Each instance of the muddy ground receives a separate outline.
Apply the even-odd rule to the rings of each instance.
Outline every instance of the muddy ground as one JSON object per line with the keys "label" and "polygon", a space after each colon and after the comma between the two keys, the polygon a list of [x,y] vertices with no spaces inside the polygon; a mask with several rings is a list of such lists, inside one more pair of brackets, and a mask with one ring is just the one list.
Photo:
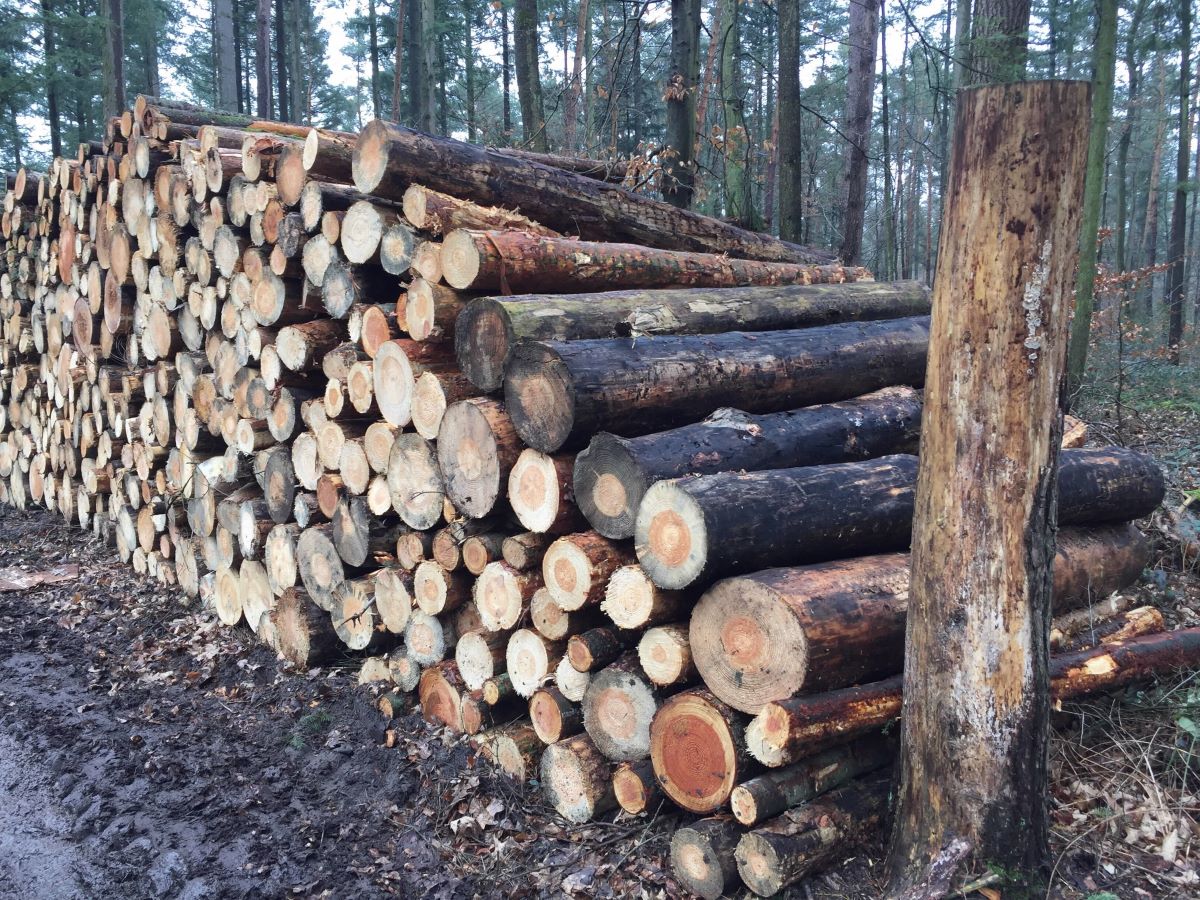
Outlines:
{"label": "muddy ground", "polygon": [[[584,826],[567,826],[540,802],[537,792],[495,775],[464,741],[430,728],[411,710],[399,721],[385,724],[351,664],[304,673],[287,669],[244,628],[222,629],[212,615],[119,564],[111,550],[45,512],[20,513],[0,506],[0,566],[41,571],[72,561],[80,566],[78,580],[0,594],[0,898],[484,897],[511,896],[663,897],[679,895],[666,863],[667,842],[680,819],[667,811],[643,819],[615,816]],[[1200,696],[1184,676],[1156,693],[1147,688],[1066,710],[1057,723],[1054,801],[1056,878],[1050,895],[1093,899],[1200,896],[1196,865],[1194,748],[1182,749],[1176,721]],[[882,848],[878,842],[837,870],[788,894],[808,898],[875,897]],[[1147,600],[1169,606],[1172,625],[1200,623],[1200,581],[1168,567],[1155,569],[1138,589]],[[389,725],[402,737],[397,747],[383,746]]]}

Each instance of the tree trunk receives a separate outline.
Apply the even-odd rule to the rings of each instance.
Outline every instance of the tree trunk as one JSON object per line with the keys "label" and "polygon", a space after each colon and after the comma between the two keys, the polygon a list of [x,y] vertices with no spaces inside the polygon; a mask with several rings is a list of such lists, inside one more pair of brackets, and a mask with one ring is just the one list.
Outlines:
{"label": "tree trunk", "polygon": [[1085,374],[1096,280],[1101,204],[1103,197],[1108,133],[1111,120],[1116,51],[1118,0],[1101,0],[1096,30],[1093,81],[1093,102],[1087,166],[1083,203],[1083,228],[1080,238],[1080,253],[1066,374],[1066,388],[1068,405],[1082,385]]}
{"label": "tree trunk", "polygon": [[801,138],[802,111],[799,74],[800,60],[800,11],[798,2],[785,2],[778,7],[779,21],[778,149],[779,233],[782,240],[798,242],[802,240],[804,219],[803,200],[803,164]]}
{"label": "tree trunk", "polygon": [[[1158,90],[1154,109],[1159,112],[1150,164],[1142,234],[1142,257],[1139,262],[1142,267],[1151,268],[1158,264],[1159,213],[1160,189],[1163,155],[1165,149],[1166,127],[1168,117],[1166,113],[1166,70],[1163,55],[1160,51],[1156,56]],[[1152,273],[1145,280],[1144,287],[1139,289],[1138,316],[1144,322],[1150,322],[1154,307],[1154,286],[1158,276]]]}
{"label": "tree trunk", "polygon": [[400,122],[402,117],[401,100],[401,92],[403,57],[405,9],[405,0],[396,0],[394,24],[395,24],[395,53],[393,63],[394,68],[391,99],[390,120]]}
{"label": "tree trunk", "polygon": [[928,290],[918,283],[863,282],[846,284],[708,289],[663,289],[644,291],[610,291],[588,294],[480,298],[467,305],[459,315],[454,329],[456,355],[463,372],[478,387],[486,392],[501,388],[505,366],[513,347],[521,340],[575,340],[667,334],[721,333],[727,331],[765,331],[826,325],[844,321],[886,319],[928,314]]}
{"label": "tree trunk", "polygon": [[1174,365],[1180,364],[1180,345],[1183,335],[1184,323],[1186,226],[1188,193],[1195,187],[1188,184],[1191,157],[1190,112],[1191,80],[1190,58],[1191,50],[1191,0],[1181,0],[1179,5],[1180,21],[1180,45],[1181,49],[1178,124],[1178,146],[1175,196],[1173,205],[1169,255],[1171,263],[1166,294],[1168,313],[1167,349],[1169,361]]}
{"label": "tree trunk", "polygon": [[868,171],[871,115],[874,94],[876,55],[880,17],[878,0],[850,0],[849,41],[850,45],[844,120],[847,146],[844,167],[844,193],[843,234],[840,255],[844,262],[857,263],[861,257]]}
{"label": "tree trunk", "polygon": [[[691,649],[698,669],[708,688],[727,704],[748,713],[758,713],[765,704],[798,694],[826,691],[887,677],[901,671],[904,655],[905,617],[909,607],[910,573],[908,553],[895,553],[855,558],[795,568],[779,568],[719,581],[698,601],[690,620]],[[1061,532],[1054,565],[1053,610],[1056,615],[1100,599],[1137,581],[1150,559],[1150,545],[1133,525],[1095,528],[1070,528]]]}
{"label": "tree trunk", "polygon": [[515,63],[524,140],[525,144],[539,152],[548,152],[549,147],[547,138],[540,72],[539,14],[537,0],[514,0],[513,40],[516,59]]}
{"label": "tree trunk", "polygon": [[564,111],[564,150],[570,153],[579,149],[577,137],[579,105],[582,86],[582,67],[585,47],[587,43],[590,24],[588,0],[578,0],[577,19],[572,67],[566,92]]}
{"label": "tree trunk", "polygon": [[256,15],[256,49],[255,66],[257,115],[261,118],[268,119],[272,116],[272,98],[270,68],[270,28],[271,0],[257,0]]}
{"label": "tree trunk", "polygon": [[739,18],[739,3],[735,0],[722,0],[720,37],[721,55],[721,85],[723,121],[722,137],[725,168],[724,192],[726,217],[744,227],[754,229],[758,227],[758,217],[753,203],[752,180],[746,171],[749,145],[744,108],[744,90],[741,74],[741,48]]}
{"label": "tree trunk", "polygon": [[214,0],[213,12],[214,20],[214,52],[216,68],[216,104],[219,109],[227,111],[237,110],[237,92],[238,70],[237,59],[234,44],[233,0]]}
{"label": "tree trunk", "polygon": [[[742,473],[732,472],[660,482],[647,491],[638,512],[635,533],[639,562],[658,586],[675,590],[733,573],[907,548],[912,531],[913,493],[917,468],[916,457],[899,455],[863,462]],[[1152,512],[1161,502],[1165,488],[1161,472],[1151,458],[1118,448],[1064,451],[1058,480],[1060,524],[1093,524],[1129,521]],[[921,435],[928,434],[928,393]]]}
{"label": "tree trunk", "polygon": [[512,70],[509,35],[508,4],[504,0],[500,0],[502,47],[502,125],[504,138],[506,143],[510,142],[513,131],[511,116],[511,84]]}
{"label": "tree trunk", "polygon": [[290,111],[291,107],[288,86],[288,68],[287,31],[284,10],[284,0],[275,0],[275,63],[278,86],[277,97],[277,108],[278,118],[282,121],[290,121]]}
{"label": "tree trunk", "polygon": [[107,0],[106,37],[103,60],[105,90],[104,95],[103,114],[106,121],[110,118],[121,114],[126,108],[124,62],[124,17],[123,0]]}
{"label": "tree trunk", "polygon": [[[913,526],[912,588],[905,665],[910,711],[904,720],[900,796],[889,859],[892,891],[942,892],[985,865],[1000,866],[1031,885],[1043,878],[1047,850],[1048,636],[1055,519],[1056,475],[1061,427],[1060,403],[1069,311],[1065,296],[1075,270],[1086,151],[1088,85],[1045,82],[974,90],[960,96],[949,206],[944,218],[941,263],[934,289],[936,318],[931,339],[921,446],[921,469]],[[982,345],[970,340],[983,329],[996,336]],[[1070,521],[1065,492],[1059,520]]]}
{"label": "tree trunk", "polygon": [[1128,192],[1128,160],[1131,147],[1141,81],[1141,60],[1137,43],[1148,0],[1138,0],[1134,8],[1125,44],[1124,61],[1128,83],[1125,118],[1118,146],[1116,181],[1117,198],[1116,249],[1116,268],[1119,273],[1134,267],[1128,251],[1128,234],[1130,230]]}
{"label": "tree trunk", "polygon": [[767,412],[844,399],[896,384],[918,385],[922,380],[929,320],[917,317],[890,321],[841,324],[811,329],[698,336],[559,342],[527,342],[513,352],[506,376],[505,395],[515,426],[526,444],[549,454],[566,445],[578,446],[602,429],[630,437],[696,421],[725,405],[750,412]]}
{"label": "tree trunk", "polygon": [[410,184],[417,183],[477,203],[519,208],[523,214],[561,233],[577,233],[585,239],[629,240],[661,248],[712,252],[766,260],[801,262],[829,260],[830,254],[773,239],[636,194],[615,185],[520,160],[506,154],[451,139],[439,139],[376,120],[361,133],[354,150],[354,183],[361,192],[400,202]]}
{"label": "tree trunk", "polygon": [[699,76],[700,0],[671,0],[671,37],[669,65],[664,94],[666,105],[666,148],[663,154],[661,193],[665,201],[681,209],[687,209],[692,205],[695,177],[694,151],[696,128],[696,84]]}
{"label": "tree trunk", "polygon": [[59,96],[59,80],[58,67],[61,62],[57,59],[55,33],[56,27],[53,21],[55,14],[51,0],[41,0],[41,5],[44,51],[45,78],[47,97],[47,115],[49,123],[51,156],[57,157],[62,155],[61,125],[58,106]]}
{"label": "tree trunk", "polygon": [[971,24],[970,52],[965,84],[972,85],[1018,81],[1024,77],[1028,48],[1030,13],[1030,0],[975,0]]}
{"label": "tree trunk", "polygon": [[610,539],[628,538],[634,535],[636,513],[647,490],[658,481],[694,474],[788,468],[844,462],[916,450],[921,414],[920,396],[911,389],[897,386],[853,400],[758,416],[725,409],[698,423],[637,438],[624,438],[600,432],[576,458],[573,481],[575,500],[593,528]]}
{"label": "tree trunk", "polygon": [[375,118],[382,118],[383,113],[379,66],[379,47],[377,14],[374,0],[367,0],[368,33],[371,83],[371,97],[373,114]]}

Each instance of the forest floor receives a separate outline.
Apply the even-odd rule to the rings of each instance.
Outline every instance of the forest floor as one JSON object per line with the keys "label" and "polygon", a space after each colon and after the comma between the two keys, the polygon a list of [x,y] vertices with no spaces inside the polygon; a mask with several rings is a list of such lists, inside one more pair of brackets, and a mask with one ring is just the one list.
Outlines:
{"label": "forest floor", "polygon": [[[678,895],[666,858],[669,838],[680,819],[671,812],[568,826],[541,802],[537,791],[516,786],[475,757],[467,742],[425,725],[413,710],[393,724],[398,746],[384,747],[385,724],[351,665],[303,673],[286,668],[245,629],[222,629],[211,614],[121,566],[110,549],[46,513],[0,509],[0,566],[36,572],[77,564],[77,578],[0,595],[0,898],[452,897],[533,896],[656,897]],[[1049,896],[1101,900],[1200,896],[1200,677],[1198,672],[1065,707],[1055,718],[1052,795],[1054,874]],[[1200,624],[1200,566],[1185,548],[1197,538],[1185,493],[1200,488],[1200,396],[1159,386],[1117,427],[1102,413],[1093,418],[1094,443],[1116,441],[1154,453],[1164,462],[1172,487],[1165,509],[1145,524],[1159,546],[1159,556],[1136,592],[1163,611],[1173,626]],[[882,845],[879,841],[834,871],[790,892],[805,898],[877,897]]]}

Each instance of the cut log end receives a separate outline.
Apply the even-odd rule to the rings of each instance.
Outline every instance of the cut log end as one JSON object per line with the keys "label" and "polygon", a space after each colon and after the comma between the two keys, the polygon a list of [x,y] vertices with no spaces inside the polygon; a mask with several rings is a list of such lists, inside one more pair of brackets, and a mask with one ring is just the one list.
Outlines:
{"label": "cut log end", "polygon": [[724,894],[727,887],[737,884],[737,867],[732,853],[742,832],[727,816],[698,821],[676,831],[672,838],[670,854],[673,871],[676,877],[687,890],[707,900],[716,900]]}
{"label": "cut log end", "polygon": [[646,492],[637,514],[635,526],[635,544],[639,561],[656,585],[670,589],[682,589],[695,581],[703,571],[707,557],[708,545],[703,510],[690,495],[670,482],[658,482]]}
{"label": "cut log end", "polygon": [[731,726],[728,710],[704,692],[690,691],[672,697],[660,708],[651,728],[650,750],[655,772],[664,791],[676,804],[691,812],[708,813],[723,807],[738,779],[739,737]]}
{"label": "cut log end", "polygon": [[570,822],[581,824],[615,807],[616,801],[612,788],[612,764],[603,757],[590,738],[580,735],[549,746],[543,753],[541,765],[541,780],[548,800],[562,816]]}
{"label": "cut log end", "polygon": [[648,486],[642,467],[633,459],[621,438],[601,432],[593,438],[588,447],[578,455],[574,472],[574,492],[581,511],[595,530],[607,537],[615,539],[633,537],[637,511]]}

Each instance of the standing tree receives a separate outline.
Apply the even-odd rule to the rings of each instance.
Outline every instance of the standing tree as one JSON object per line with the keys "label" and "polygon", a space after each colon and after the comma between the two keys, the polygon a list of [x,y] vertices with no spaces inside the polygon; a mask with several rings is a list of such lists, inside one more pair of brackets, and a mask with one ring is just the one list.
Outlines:
{"label": "standing tree", "polygon": [[565,99],[564,147],[568,152],[578,149],[577,135],[579,103],[582,85],[581,79],[584,50],[586,45],[589,25],[589,0],[578,0],[578,13],[572,67]]}
{"label": "standing tree", "polygon": [[980,84],[1016,81],[1024,77],[1028,48],[1030,12],[1030,0],[976,0],[971,15],[971,32],[968,59],[965,72],[966,84]]}
{"label": "standing tree", "polygon": [[404,0],[396,0],[395,20],[395,51],[393,65],[393,74],[391,116],[393,121],[401,122],[401,95],[404,30],[405,4]]}
{"label": "standing tree", "polygon": [[1123,57],[1128,82],[1125,119],[1118,145],[1116,179],[1117,211],[1116,234],[1116,268],[1120,273],[1131,267],[1128,253],[1128,228],[1129,208],[1127,178],[1129,156],[1133,138],[1142,70],[1142,58],[1137,52],[1140,27],[1148,6],[1148,0],[1137,0],[1128,27]]}
{"label": "standing tree", "polygon": [[256,51],[255,62],[257,105],[257,115],[262,118],[270,118],[272,114],[271,79],[270,74],[270,28],[271,0],[257,0],[256,15]]}
{"label": "standing tree", "polygon": [[61,123],[59,113],[59,77],[57,69],[58,63],[55,47],[55,15],[51,0],[41,0],[45,80],[47,99],[47,113],[49,124],[52,156],[61,156],[62,150]]}
{"label": "standing tree", "polygon": [[290,121],[290,111],[291,107],[288,82],[287,51],[288,42],[283,0],[275,0],[275,31],[276,39],[274,55],[278,88],[277,94],[278,114],[280,121]]}
{"label": "standing tree", "polygon": [[905,663],[900,786],[888,860],[892,896],[941,897],[989,869],[1033,892],[1044,875],[1048,850],[1049,608],[1056,513],[1055,489],[1070,292],[1079,244],[1081,195],[1087,151],[1089,85],[1081,82],[1039,82],[985,87],[960,93],[934,296],[914,517]]}
{"label": "standing tree", "polygon": [[373,116],[380,119],[383,115],[380,79],[379,46],[378,26],[375,0],[366,0],[367,5],[369,32],[369,43],[371,74],[371,95]]}
{"label": "standing tree", "polygon": [[1109,126],[1111,120],[1116,50],[1118,0],[1100,0],[1095,42],[1092,119],[1085,188],[1078,278],[1067,368],[1067,389],[1068,403],[1081,386],[1086,366],[1098,258],[1098,233],[1103,195],[1105,159]]}
{"label": "standing tree", "polygon": [[103,58],[103,116],[106,121],[124,110],[126,105],[125,90],[124,55],[124,23],[123,0],[107,0],[105,20],[106,39],[104,43]]}
{"label": "standing tree", "polygon": [[548,152],[548,144],[539,67],[540,57],[538,34],[539,18],[537,0],[514,0],[513,41],[516,58],[515,63],[523,130],[524,142],[537,152]]}
{"label": "standing tree", "polygon": [[664,96],[666,103],[666,131],[661,190],[664,200],[679,208],[691,207],[695,181],[696,87],[699,76],[699,53],[701,14],[699,0],[671,0],[671,35],[670,60]]}
{"label": "standing tree", "polygon": [[747,174],[748,138],[745,115],[744,88],[741,75],[741,49],[738,0],[721,0],[720,56],[721,90],[723,101],[723,139],[724,143],[726,215],[741,226],[754,229],[759,226],[757,211],[753,202],[752,181]]}
{"label": "standing tree", "polygon": [[879,0],[850,0],[849,39],[850,44],[844,121],[845,139],[848,143],[844,173],[844,200],[843,233],[840,256],[847,263],[857,263],[861,257],[869,158],[868,153],[872,104],[875,80],[876,50],[880,17]]}
{"label": "standing tree", "polygon": [[237,110],[237,102],[238,66],[234,38],[233,0],[213,0],[213,27],[214,55],[216,66],[216,105],[220,110]]}
{"label": "standing tree", "polygon": [[1170,234],[1170,265],[1166,297],[1168,309],[1168,326],[1167,341],[1169,361],[1177,366],[1180,361],[1180,344],[1183,335],[1184,319],[1184,287],[1188,182],[1191,149],[1190,116],[1191,72],[1190,66],[1191,36],[1191,0],[1179,0],[1180,24],[1180,59],[1178,127],[1178,144],[1175,193]]}
{"label": "standing tree", "polygon": [[779,4],[779,82],[777,108],[778,122],[778,149],[779,234],[782,239],[799,242],[802,238],[804,218],[801,131],[802,114],[799,72],[800,60],[800,21],[798,0],[782,0]]}

